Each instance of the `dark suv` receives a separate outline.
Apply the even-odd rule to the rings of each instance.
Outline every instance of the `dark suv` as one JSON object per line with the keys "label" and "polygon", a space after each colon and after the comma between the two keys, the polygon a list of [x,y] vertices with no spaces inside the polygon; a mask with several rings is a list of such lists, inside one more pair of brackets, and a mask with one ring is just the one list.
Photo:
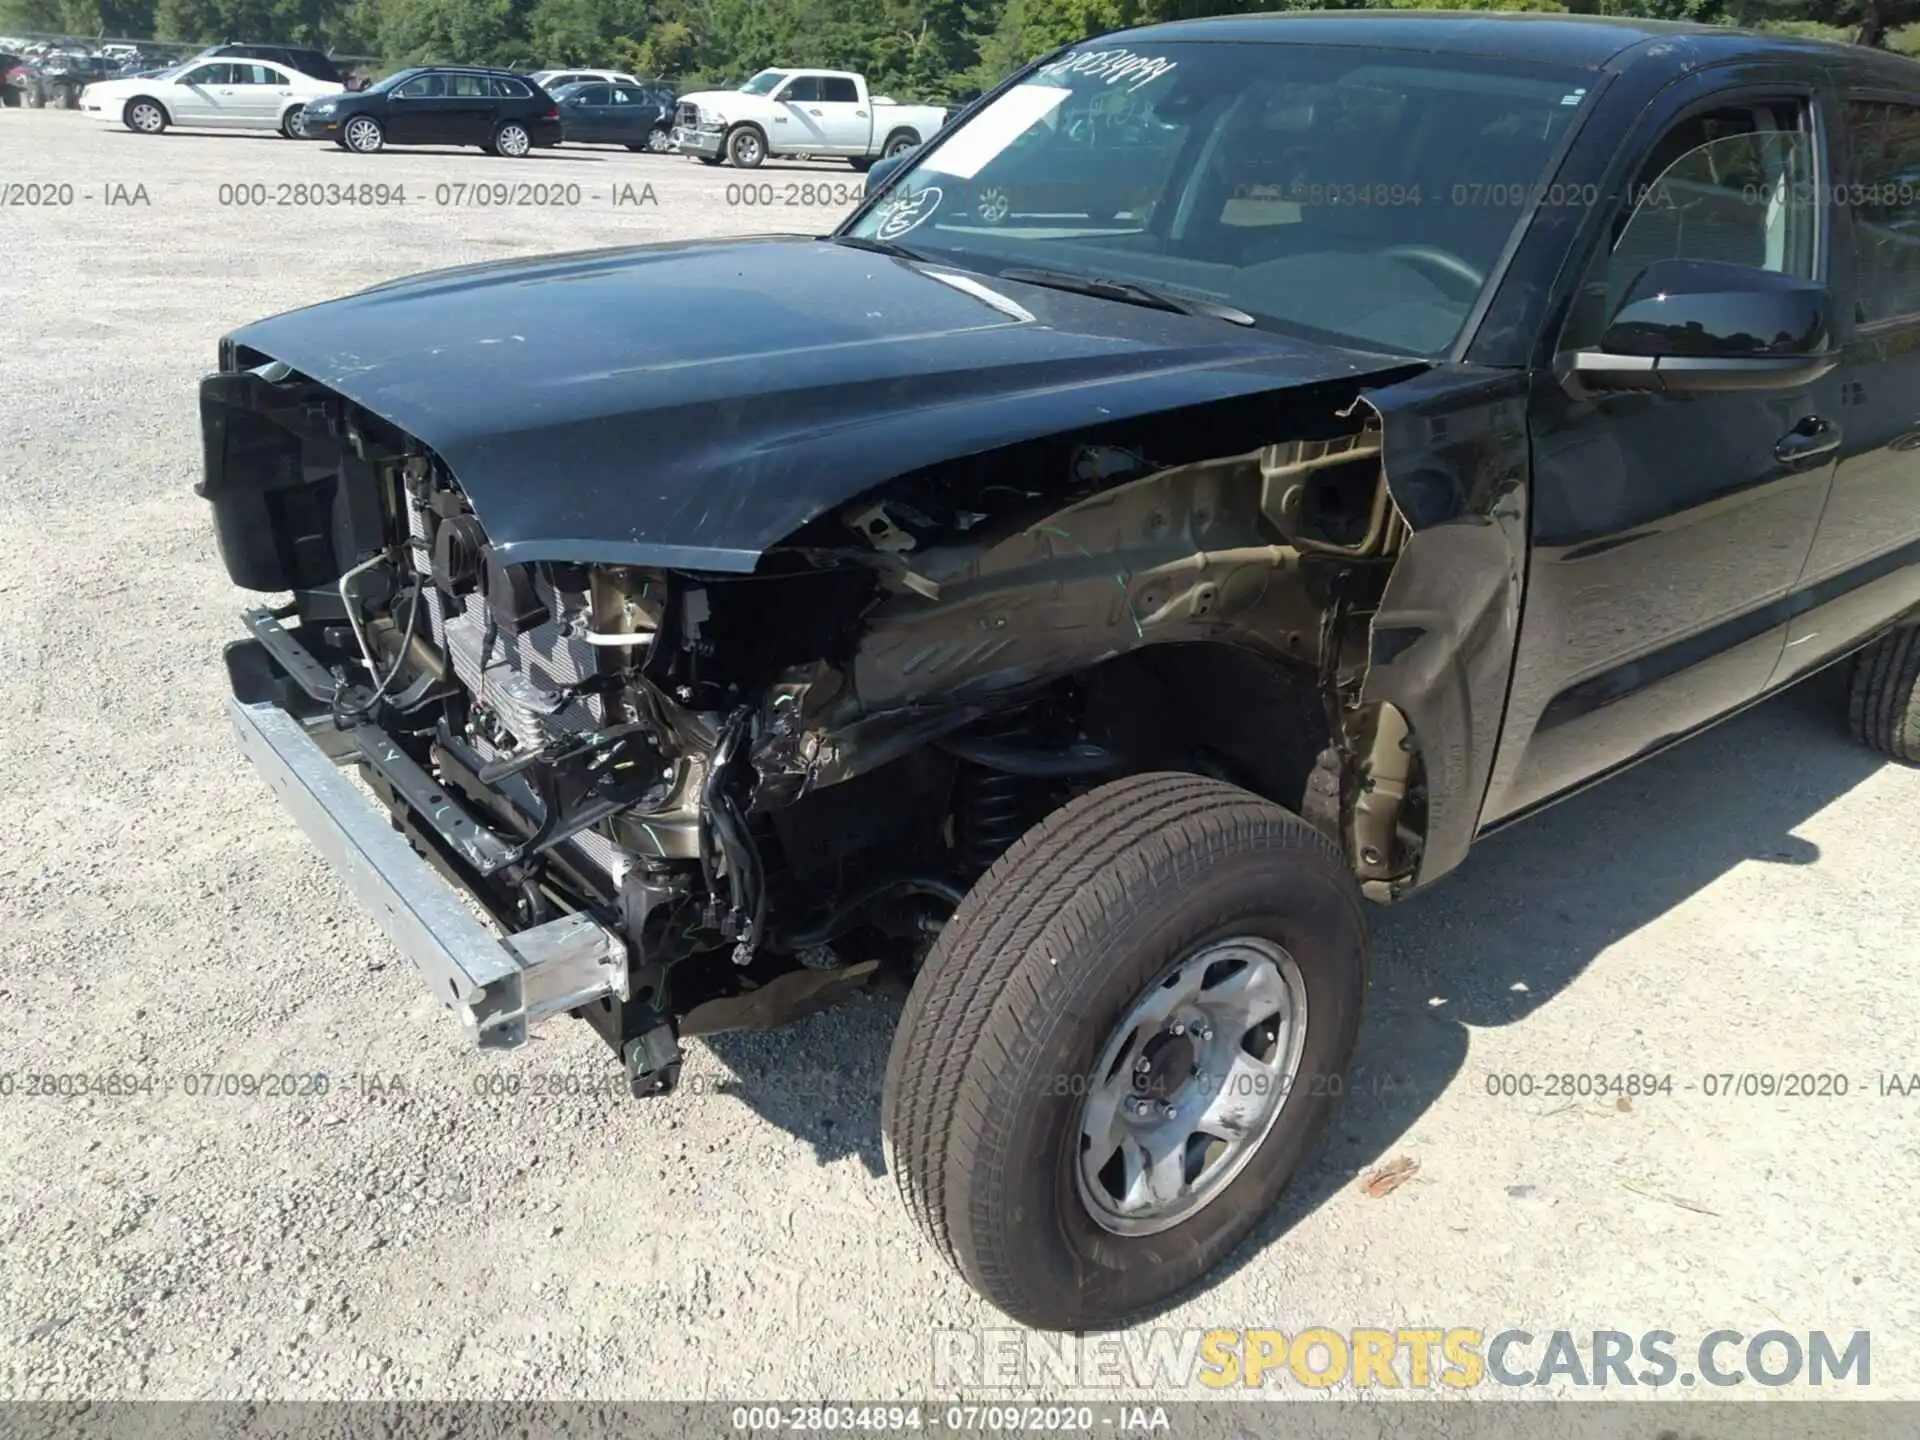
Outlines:
{"label": "dark suv", "polygon": [[[1920,64],[1873,49],[1650,20],[1374,12],[1208,18],[1104,36],[1037,62],[925,145],[869,172],[865,201],[832,236],[706,240],[491,263],[284,313],[229,335],[201,392],[208,498],[230,578],[267,596],[227,655],[241,744],[362,902],[484,1048],[518,1046],[541,1019],[573,1014],[607,1040],[637,1095],[673,1089],[685,1036],[772,1026],[864,989],[909,986],[879,1106],[887,1166],[932,1247],[1004,1312],[1052,1331],[1108,1327],[1160,1309],[1262,1225],[1291,1178],[1319,1163],[1302,1215],[1342,1173],[1313,1149],[1345,1088],[1368,990],[1367,901],[1415,896],[1467,860],[1472,843],[1834,664],[1857,737],[1899,762],[1920,758]],[[1097,107],[1110,135],[1151,137],[1133,174],[1093,167],[1078,118]],[[991,186],[1048,197],[1046,223],[982,225],[977,198]],[[1752,984],[1738,934],[1703,938],[1731,995]],[[1855,887],[1895,884],[1868,856]],[[1125,178],[1124,204],[1081,184]],[[1703,1010],[1702,1038],[1738,1023]]]}
{"label": "dark suv", "polygon": [[313,48],[270,44],[230,43],[211,47],[198,58],[239,58],[263,60],[283,65],[300,73],[330,83],[345,84],[345,75],[328,56]]}
{"label": "dark suv", "polygon": [[342,94],[306,106],[301,133],[308,139],[330,139],[343,148],[370,154],[394,145],[477,145],[489,153],[515,158],[561,143],[562,129],[556,102],[538,84],[511,71],[472,67],[423,67],[399,71],[361,92]]}

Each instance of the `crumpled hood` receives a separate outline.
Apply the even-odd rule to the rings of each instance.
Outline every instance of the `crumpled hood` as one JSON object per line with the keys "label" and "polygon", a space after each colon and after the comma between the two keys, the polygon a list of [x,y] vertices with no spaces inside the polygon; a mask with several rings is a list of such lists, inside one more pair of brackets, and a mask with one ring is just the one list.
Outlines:
{"label": "crumpled hood", "polygon": [[228,337],[339,392],[430,446],[456,477],[495,546],[510,561],[566,560],[742,571],[805,522],[896,475],[953,457],[1168,408],[1407,367],[1407,360],[1308,344],[1224,323],[952,272],[817,239],[773,237],[631,248],[499,262],[417,276],[252,324]]}

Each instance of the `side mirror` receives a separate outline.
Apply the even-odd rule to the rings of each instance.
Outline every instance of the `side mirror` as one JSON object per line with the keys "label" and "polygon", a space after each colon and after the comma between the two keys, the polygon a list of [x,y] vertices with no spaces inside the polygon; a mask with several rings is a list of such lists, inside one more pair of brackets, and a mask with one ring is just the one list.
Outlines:
{"label": "side mirror", "polygon": [[1831,299],[1824,286],[1748,266],[1705,261],[1664,260],[1648,265],[1634,280],[1595,349],[1571,356],[1571,378],[1589,390],[1631,390],[1685,393],[1788,389],[1809,383],[1834,368],[1840,356],[1830,348]]}
{"label": "side mirror", "polygon": [[913,157],[915,150],[908,150],[892,155],[886,156],[874,162],[867,171],[864,193],[871,194],[884,186],[890,177]]}

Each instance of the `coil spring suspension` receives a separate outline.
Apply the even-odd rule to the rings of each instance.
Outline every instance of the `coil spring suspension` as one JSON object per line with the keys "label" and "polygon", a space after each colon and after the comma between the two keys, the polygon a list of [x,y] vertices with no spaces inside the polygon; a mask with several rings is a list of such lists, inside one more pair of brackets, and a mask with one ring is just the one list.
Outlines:
{"label": "coil spring suspension", "polygon": [[[1036,790],[1045,786],[1043,782],[990,769],[969,761],[962,761],[957,779],[956,815],[962,863],[971,878],[983,874],[1026,830]],[[1039,739],[1035,708],[1027,706],[992,716],[970,728],[969,735],[1009,745],[1038,745]]]}

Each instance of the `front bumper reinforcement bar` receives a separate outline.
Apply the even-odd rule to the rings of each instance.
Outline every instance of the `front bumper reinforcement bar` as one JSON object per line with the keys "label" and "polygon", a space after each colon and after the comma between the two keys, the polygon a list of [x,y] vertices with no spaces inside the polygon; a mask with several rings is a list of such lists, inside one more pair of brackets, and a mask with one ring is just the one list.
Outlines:
{"label": "front bumper reinforcement bar", "polygon": [[342,747],[338,763],[300,720],[270,702],[248,703],[234,698],[229,706],[239,744],[317,848],[388,937],[413,963],[434,995],[458,1013],[481,1049],[512,1048],[524,1043],[529,1027],[539,1020],[607,997],[628,998],[625,942],[587,914],[571,914],[502,938],[481,922],[461,897],[393,828],[385,811],[335,766],[362,758],[361,746]]}

